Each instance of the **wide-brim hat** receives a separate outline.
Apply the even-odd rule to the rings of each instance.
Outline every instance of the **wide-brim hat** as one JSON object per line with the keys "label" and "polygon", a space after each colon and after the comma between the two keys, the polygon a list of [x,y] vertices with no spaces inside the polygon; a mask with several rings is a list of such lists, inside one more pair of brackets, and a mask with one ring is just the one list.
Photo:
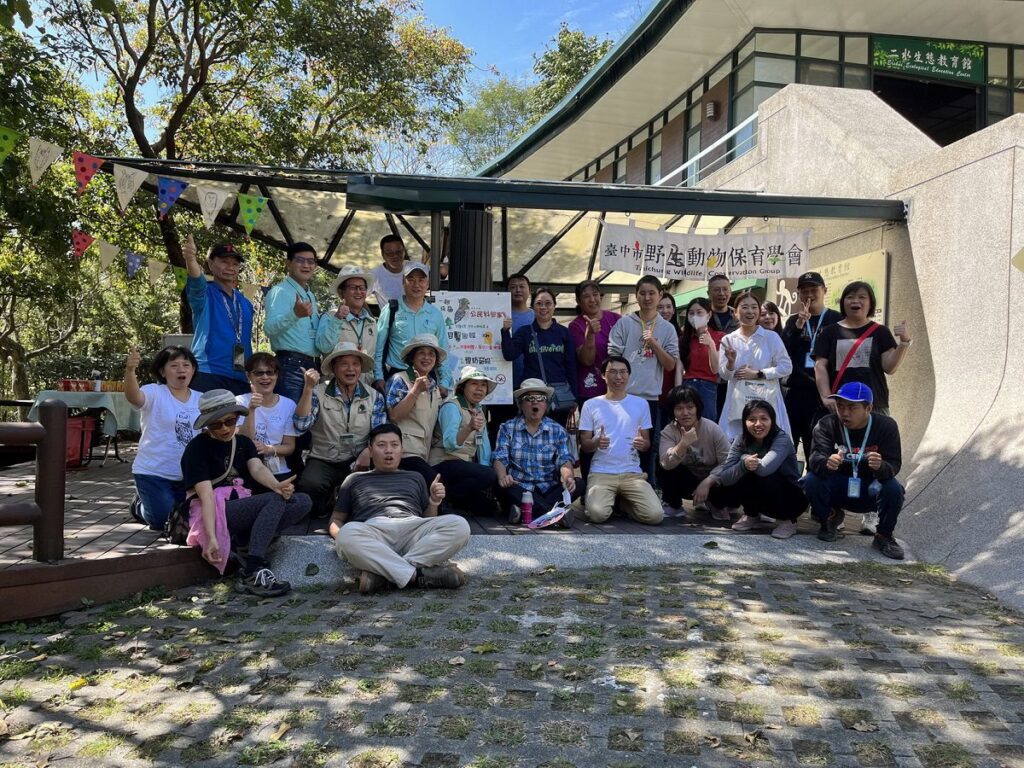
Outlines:
{"label": "wide-brim hat", "polygon": [[363,373],[370,372],[373,368],[374,362],[373,358],[368,354],[360,349],[356,344],[350,341],[341,341],[334,348],[322,361],[321,371],[326,376],[333,376],[333,360],[339,357],[349,355],[354,355],[360,358]]}
{"label": "wide-brim hat", "polygon": [[370,273],[354,266],[346,266],[341,269],[332,284],[331,289],[331,294],[336,295],[344,282],[353,278],[362,278],[367,285],[367,292],[371,288],[372,282]]}
{"label": "wide-brim hat", "polygon": [[225,415],[236,413],[242,415],[248,415],[249,409],[237,402],[233,393],[225,389],[212,389],[200,395],[199,404],[200,414],[194,422],[194,428],[198,430],[202,429],[211,422],[216,420]]}
{"label": "wide-brim hat", "polygon": [[550,398],[554,394],[554,389],[546,385],[541,379],[533,378],[529,378],[522,381],[519,388],[514,391],[513,397],[516,401],[522,396],[531,392],[539,392]]}
{"label": "wide-brim hat", "polygon": [[465,365],[462,369],[458,380],[455,385],[455,391],[459,392],[462,385],[470,381],[484,381],[487,385],[487,394],[491,394],[497,388],[497,382],[489,377],[482,371],[471,365]]}
{"label": "wide-brim hat", "polygon": [[423,347],[428,347],[434,349],[437,354],[437,366],[445,361],[447,357],[447,351],[440,346],[437,338],[434,334],[426,333],[415,335],[402,349],[400,353],[400,358],[408,363],[408,357],[416,348]]}

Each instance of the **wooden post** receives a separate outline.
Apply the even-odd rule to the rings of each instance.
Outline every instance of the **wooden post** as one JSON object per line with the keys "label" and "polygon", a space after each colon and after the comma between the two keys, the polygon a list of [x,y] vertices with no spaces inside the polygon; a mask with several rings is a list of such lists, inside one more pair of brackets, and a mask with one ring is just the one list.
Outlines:
{"label": "wooden post", "polygon": [[41,518],[34,528],[33,558],[41,562],[55,562],[62,559],[64,554],[64,535],[65,473],[67,430],[67,407],[63,401],[51,399],[39,405],[39,421],[46,433],[37,446],[35,493],[36,502],[41,511]]}

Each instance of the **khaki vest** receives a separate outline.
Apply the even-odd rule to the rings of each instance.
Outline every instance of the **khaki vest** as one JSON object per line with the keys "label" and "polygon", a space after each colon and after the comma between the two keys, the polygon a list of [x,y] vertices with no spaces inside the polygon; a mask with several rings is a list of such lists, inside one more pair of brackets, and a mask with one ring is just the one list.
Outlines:
{"label": "khaki vest", "polygon": [[[368,434],[372,426],[372,417],[376,399],[381,396],[376,390],[364,387],[362,392],[358,388],[349,409],[341,397],[327,394],[327,389],[334,380],[318,384],[314,390],[319,402],[318,415],[310,430],[312,437],[310,455],[321,460],[338,463],[352,460],[366,447]],[[351,434],[355,436],[351,444],[342,443],[342,434]]]}
{"label": "khaki vest", "polygon": [[[442,398],[436,385],[428,391],[418,396],[411,412],[401,422],[395,422],[403,433],[403,456],[417,456],[427,461]],[[405,370],[396,374],[411,390],[413,382]]]}
{"label": "khaki vest", "polygon": [[[477,455],[476,437],[477,431],[471,429],[464,443],[452,452],[446,452],[444,445],[441,424],[438,420],[434,433],[430,454],[429,463],[433,465],[449,460],[460,460],[472,462],[476,461]],[[472,412],[462,406],[454,396],[444,403],[453,402],[459,407],[461,419],[459,427],[460,431],[468,425],[472,418]]]}
{"label": "khaki vest", "polygon": [[340,320],[341,329],[336,343],[348,341],[358,346],[372,358],[375,352],[377,336],[376,318],[370,316],[363,320],[362,338],[357,333],[359,326],[358,322],[352,323],[347,320]]}

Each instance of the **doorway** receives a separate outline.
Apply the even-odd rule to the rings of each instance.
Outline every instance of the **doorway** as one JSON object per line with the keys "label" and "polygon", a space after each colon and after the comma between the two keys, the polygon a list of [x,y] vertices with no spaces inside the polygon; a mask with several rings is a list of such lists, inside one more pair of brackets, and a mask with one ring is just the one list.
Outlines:
{"label": "doorway", "polygon": [[934,81],[911,79],[880,74],[875,72],[873,90],[877,95],[940,146],[945,146],[965,137],[978,130],[978,89]]}

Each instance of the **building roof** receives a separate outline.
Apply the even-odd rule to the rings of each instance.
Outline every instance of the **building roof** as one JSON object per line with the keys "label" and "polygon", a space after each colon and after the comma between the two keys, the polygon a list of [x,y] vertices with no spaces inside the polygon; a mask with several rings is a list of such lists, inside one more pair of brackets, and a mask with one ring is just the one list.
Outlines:
{"label": "building roof", "polygon": [[646,124],[721,61],[753,28],[817,30],[825,32],[868,33],[1020,45],[1024,38],[1024,2],[1012,0],[855,0],[657,0],[647,13],[558,105],[501,156],[479,171],[479,175],[523,179],[565,179]]}

